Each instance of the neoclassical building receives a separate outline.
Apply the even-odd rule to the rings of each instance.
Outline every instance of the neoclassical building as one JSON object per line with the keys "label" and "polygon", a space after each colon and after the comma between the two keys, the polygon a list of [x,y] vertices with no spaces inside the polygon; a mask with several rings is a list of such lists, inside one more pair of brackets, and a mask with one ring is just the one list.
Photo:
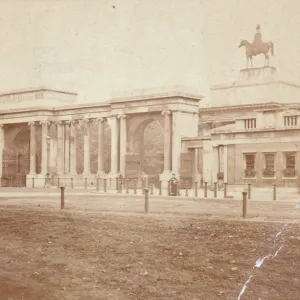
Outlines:
{"label": "neoclassical building", "polygon": [[260,186],[270,186],[274,184],[281,186],[297,186],[298,182],[300,162],[300,155],[299,151],[300,145],[300,108],[299,104],[300,96],[300,84],[280,80],[276,73],[276,69],[271,67],[248,69],[241,70],[236,81],[230,84],[211,87],[208,107],[199,108],[199,136],[195,138],[185,138],[183,143],[187,149],[198,146],[201,159],[200,168],[203,180],[211,183],[221,181],[225,182],[231,185],[239,185],[249,183]]}
{"label": "neoclassical building", "polygon": [[[104,103],[82,104],[77,103],[77,94],[41,88],[0,94],[0,137],[1,182],[2,186],[13,186],[44,187],[47,180],[50,184],[59,180],[68,184],[71,177],[79,185],[88,182],[89,185],[95,184],[95,178],[105,178],[116,179],[119,175],[139,181],[145,176],[157,176],[165,188],[172,174],[191,186],[196,182],[201,185],[204,181],[211,185],[215,182],[225,182],[231,185],[250,183],[261,186],[275,184],[285,186],[297,186],[300,163],[300,105],[300,85],[278,79],[274,67],[241,70],[236,81],[230,84],[211,87],[207,106],[202,105],[202,96],[183,91],[156,93],[132,96],[121,96]],[[155,174],[146,174],[144,163],[145,150],[144,135],[145,128],[155,120],[163,129],[163,150],[155,156],[156,166]]]}
{"label": "neoclassical building", "polygon": [[[158,153],[157,160],[161,162],[161,167],[157,171],[157,175],[165,187],[173,172],[179,178],[181,171],[181,136],[194,137],[198,135],[198,104],[202,97],[186,93],[176,92],[116,98],[106,103],[80,104],[76,103],[77,94],[41,88],[24,91],[18,91],[0,95],[1,136],[0,157],[2,166],[1,171],[2,185],[43,187],[47,179],[52,179],[50,183],[58,179],[67,183],[71,177],[79,184],[88,179],[89,184],[94,184],[95,177],[116,179],[120,174],[124,177],[138,179],[148,174],[143,174],[143,157],[144,153],[143,134],[146,126],[155,120],[160,123],[164,131],[164,142],[163,153]],[[83,168],[79,171],[77,166],[78,160],[78,131],[83,132]],[[110,153],[105,158],[105,127],[110,127]],[[191,174],[192,160],[188,160],[189,167],[185,169],[186,180],[192,181],[193,174]],[[96,153],[91,153],[91,136],[96,134],[97,143]],[[91,165],[91,155],[97,156],[96,165]]]}

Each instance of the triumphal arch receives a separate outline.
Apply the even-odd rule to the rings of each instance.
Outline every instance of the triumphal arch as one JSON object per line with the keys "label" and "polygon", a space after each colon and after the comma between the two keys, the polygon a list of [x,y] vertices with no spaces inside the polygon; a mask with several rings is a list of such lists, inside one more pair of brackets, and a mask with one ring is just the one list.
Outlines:
{"label": "triumphal arch", "polygon": [[121,175],[128,178],[136,178],[140,180],[145,175],[145,152],[148,146],[144,141],[144,131],[150,123],[155,122],[162,127],[163,148],[155,154],[156,172],[163,184],[167,183],[173,173],[178,177],[183,177],[191,182],[197,174],[195,150],[182,150],[181,138],[198,137],[198,109],[201,96],[188,93],[176,92],[153,93],[141,96],[132,96],[116,97],[107,102],[87,104],[77,104],[77,94],[63,91],[53,90],[42,87],[34,89],[24,90],[0,94],[0,124],[1,132],[0,157],[2,168],[0,168],[2,186],[12,186],[43,187],[49,179],[60,178],[60,180],[71,177],[79,183],[87,179],[92,181],[93,178],[115,178]]}

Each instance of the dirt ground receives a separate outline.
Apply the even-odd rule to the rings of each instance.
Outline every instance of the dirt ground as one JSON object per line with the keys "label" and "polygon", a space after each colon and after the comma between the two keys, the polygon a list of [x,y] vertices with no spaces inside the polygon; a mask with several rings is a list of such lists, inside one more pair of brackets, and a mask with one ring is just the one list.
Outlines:
{"label": "dirt ground", "polygon": [[[257,260],[269,254],[273,256],[280,247],[277,257],[266,259],[261,267],[254,269],[250,283],[240,299],[244,300],[251,299],[272,300],[277,299],[298,300],[300,296],[300,224],[289,224],[285,227],[283,222],[249,222],[233,220],[220,220],[208,219],[200,215],[175,215],[171,216],[163,214],[117,213],[47,210],[40,207],[33,208],[2,205],[0,209],[0,258],[1,262],[0,277],[0,299],[6,300],[58,300],[107,299],[133,300],[176,299],[180,300],[213,299],[237,299],[241,290]],[[282,233],[275,239],[276,234],[283,229]]]}

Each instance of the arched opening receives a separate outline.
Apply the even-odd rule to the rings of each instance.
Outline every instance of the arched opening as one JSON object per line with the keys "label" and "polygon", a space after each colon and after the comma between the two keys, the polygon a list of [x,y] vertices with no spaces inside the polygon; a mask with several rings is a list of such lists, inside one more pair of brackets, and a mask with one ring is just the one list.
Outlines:
{"label": "arched opening", "polygon": [[163,153],[164,143],[163,116],[159,113],[151,113],[153,114],[142,115],[136,115],[128,119],[127,132],[127,147],[126,164],[125,177],[132,179],[136,179],[139,186],[142,184],[142,179],[148,178],[148,182],[152,181],[156,185],[158,186],[159,176],[163,171]]}
{"label": "arched opening", "polygon": [[4,132],[7,138],[5,142],[5,148],[3,152],[2,177],[2,186],[26,186],[26,176],[29,172],[29,164],[30,166],[29,157],[30,132],[27,126],[19,125],[12,125],[6,127]]}
{"label": "arched opening", "polygon": [[156,177],[163,172],[163,146],[164,148],[163,139],[163,129],[159,121],[153,121],[147,125],[144,130],[143,145],[143,156],[144,160],[143,169],[144,173],[151,177]]}

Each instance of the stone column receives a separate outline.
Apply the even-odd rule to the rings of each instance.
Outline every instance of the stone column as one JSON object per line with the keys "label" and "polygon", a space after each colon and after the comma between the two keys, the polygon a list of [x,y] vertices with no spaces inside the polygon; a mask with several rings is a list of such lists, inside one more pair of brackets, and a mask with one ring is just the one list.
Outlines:
{"label": "stone column", "polygon": [[70,172],[70,123],[71,123],[70,121],[66,121],[64,125],[64,173],[67,174]]}
{"label": "stone column", "polygon": [[30,170],[29,174],[34,175],[36,174],[36,126],[35,122],[29,122],[28,124],[30,128]]}
{"label": "stone column", "polygon": [[199,171],[199,148],[194,148],[194,171],[193,169],[194,173],[193,176],[194,179],[193,182],[194,180],[193,185],[194,183],[194,182],[198,182],[198,184],[200,184],[201,176],[201,175]]}
{"label": "stone column", "polygon": [[48,126],[49,122],[44,120],[45,121],[41,121],[40,123],[42,127],[41,134],[42,135],[41,140],[42,145],[41,146],[41,175],[45,176],[48,172],[48,149],[47,142],[48,130]]}
{"label": "stone column", "polygon": [[90,121],[92,120],[88,119],[84,119],[83,121],[84,139],[84,159],[83,174],[86,175],[90,175]]}
{"label": "stone column", "polygon": [[70,124],[70,172],[72,175],[76,175],[77,173],[77,162],[76,143],[76,125],[78,125],[74,119]]}
{"label": "stone column", "polygon": [[172,149],[171,147],[172,153],[172,171],[179,180],[180,176],[181,158],[181,129],[182,123],[181,112],[177,111],[172,113],[172,132],[171,130],[172,136]]}
{"label": "stone column", "polygon": [[49,130],[49,134],[51,138],[50,143],[50,153],[49,170],[51,174],[57,173],[57,161],[56,163],[57,155],[57,127],[56,122],[51,122],[51,124]]}
{"label": "stone column", "polygon": [[118,175],[118,157],[119,153],[118,140],[118,125],[117,118],[116,116],[112,116],[109,118],[111,130],[111,167],[110,176],[114,178]]}
{"label": "stone column", "polygon": [[164,117],[164,173],[170,173],[171,171],[171,126],[171,111],[167,110],[168,111],[164,111],[161,113]]}
{"label": "stone column", "polygon": [[224,179],[224,183],[227,183],[227,181],[228,175],[227,177],[228,171],[228,149],[227,145],[224,145],[223,148],[223,165]]}
{"label": "stone column", "polygon": [[218,181],[217,179],[217,175],[219,167],[218,168],[219,164],[218,152],[218,148],[217,146],[213,146],[213,159],[212,172],[213,170],[212,175],[212,187],[214,183]]}
{"label": "stone column", "polygon": [[104,123],[105,119],[103,118],[99,118],[97,119],[98,123],[98,170],[97,175],[100,177],[104,175],[105,175],[104,166]]}
{"label": "stone column", "polygon": [[1,185],[1,180],[3,169],[3,153],[5,145],[4,127],[4,125],[2,124],[0,124],[0,187]]}
{"label": "stone column", "polygon": [[57,123],[56,121],[57,127],[57,155],[56,159],[57,163],[57,173],[58,175],[62,175],[64,170],[64,155],[63,157],[64,149],[64,142],[63,127],[63,123],[62,121],[58,121]]}
{"label": "stone column", "polygon": [[121,172],[122,176],[125,176],[126,161],[127,145],[127,121],[126,123],[127,116],[125,115],[119,115],[118,117],[120,120],[120,174]]}

